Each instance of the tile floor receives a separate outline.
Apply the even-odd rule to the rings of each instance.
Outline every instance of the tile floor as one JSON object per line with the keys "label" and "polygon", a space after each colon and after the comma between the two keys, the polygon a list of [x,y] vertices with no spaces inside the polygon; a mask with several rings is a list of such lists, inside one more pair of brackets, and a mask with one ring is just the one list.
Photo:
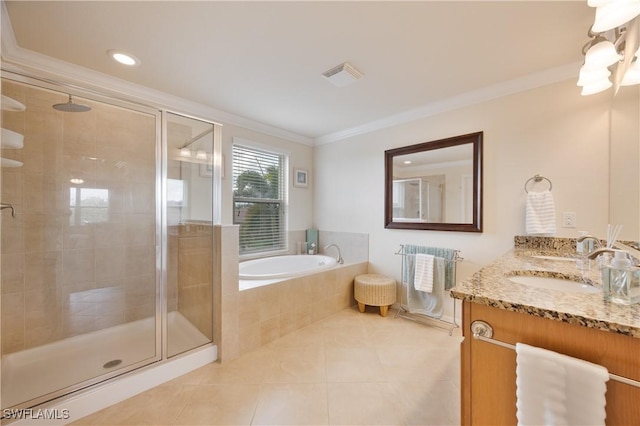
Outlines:
{"label": "tile floor", "polygon": [[352,307],[297,331],[230,362],[211,364],[75,422],[76,425],[373,425],[459,425],[459,345],[462,339],[458,328],[451,336],[441,329],[394,317],[395,311],[390,311],[387,317],[380,317],[376,308],[370,307],[362,314]]}

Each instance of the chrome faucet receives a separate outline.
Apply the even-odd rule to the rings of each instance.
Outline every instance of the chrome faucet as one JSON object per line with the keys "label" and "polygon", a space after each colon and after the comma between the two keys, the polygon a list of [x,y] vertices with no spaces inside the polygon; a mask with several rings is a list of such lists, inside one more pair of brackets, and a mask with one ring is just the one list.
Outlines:
{"label": "chrome faucet", "polygon": [[324,249],[325,251],[331,247],[335,247],[336,248],[338,252],[338,256],[336,260],[338,262],[336,263],[342,264],[344,263],[344,259],[342,257],[340,248],[335,244],[330,244],[324,247]]}
{"label": "chrome faucet", "polygon": [[615,253],[615,250],[605,247],[601,247],[592,251],[592,252],[586,255],[590,259],[594,259],[601,254],[606,253]]}
{"label": "chrome faucet", "polygon": [[[609,253],[613,254],[617,251],[622,251],[618,249],[614,249],[606,247],[602,247],[595,250],[586,256],[590,259],[594,259],[601,254],[605,253]],[[636,267],[640,267],[640,261],[628,252],[626,252],[627,255],[630,260],[632,265]],[[626,250],[621,250],[624,251]]]}
{"label": "chrome faucet", "polygon": [[590,235],[583,235],[579,237],[578,237],[576,241],[578,242],[582,242],[589,239],[593,240],[595,243],[596,249],[599,249],[603,247],[601,241],[597,238]]}

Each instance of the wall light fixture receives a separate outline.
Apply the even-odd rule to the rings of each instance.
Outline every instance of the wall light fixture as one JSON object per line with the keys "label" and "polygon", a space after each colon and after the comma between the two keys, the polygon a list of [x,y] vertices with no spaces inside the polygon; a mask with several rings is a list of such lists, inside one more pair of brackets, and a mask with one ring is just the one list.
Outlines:
{"label": "wall light fixture", "polygon": [[584,63],[580,70],[577,85],[582,87],[581,95],[589,95],[601,92],[613,87],[616,92],[620,86],[640,84],[640,0],[588,0],[588,5],[596,8],[595,21],[587,33],[591,40],[584,45],[583,50],[585,57]]}

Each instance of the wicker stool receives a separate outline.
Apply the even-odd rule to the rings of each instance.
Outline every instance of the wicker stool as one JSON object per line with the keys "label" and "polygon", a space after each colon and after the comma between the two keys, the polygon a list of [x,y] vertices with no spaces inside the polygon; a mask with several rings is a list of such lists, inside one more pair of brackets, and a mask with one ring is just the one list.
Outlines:
{"label": "wicker stool", "polygon": [[354,297],[358,303],[358,308],[361,313],[365,311],[365,305],[374,306],[380,306],[380,316],[386,316],[388,309],[396,300],[396,284],[395,280],[386,276],[379,274],[364,274],[356,277],[354,281]]}

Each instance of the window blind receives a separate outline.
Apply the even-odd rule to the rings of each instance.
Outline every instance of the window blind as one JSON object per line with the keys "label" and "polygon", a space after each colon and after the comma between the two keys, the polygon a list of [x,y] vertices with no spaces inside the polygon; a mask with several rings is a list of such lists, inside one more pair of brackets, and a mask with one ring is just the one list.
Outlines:
{"label": "window blind", "polygon": [[280,154],[234,144],[232,161],[233,177],[233,223],[240,225],[239,235],[240,254],[247,254],[277,251],[286,249],[286,223],[285,182],[284,173],[286,166],[286,157]]}

